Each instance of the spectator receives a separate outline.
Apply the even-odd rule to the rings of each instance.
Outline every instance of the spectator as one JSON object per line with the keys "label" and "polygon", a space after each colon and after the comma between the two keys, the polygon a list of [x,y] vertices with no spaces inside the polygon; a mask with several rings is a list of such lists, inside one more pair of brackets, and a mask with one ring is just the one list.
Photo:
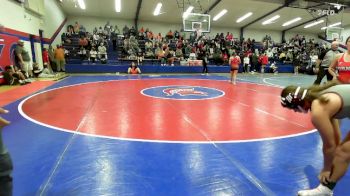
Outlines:
{"label": "spectator", "polygon": [[137,31],[133,25],[129,30],[129,35],[132,36],[136,36],[136,33]]}
{"label": "spectator", "polygon": [[173,37],[173,33],[170,29],[169,31],[166,35],[166,38],[169,39],[173,39],[174,35]]}
{"label": "spectator", "polygon": [[163,40],[162,39],[162,37],[161,33],[158,33],[158,35],[156,35],[155,39],[159,41]]}
{"label": "spectator", "polygon": [[129,67],[127,72],[129,73],[127,74],[141,74],[141,71],[137,66],[135,62],[132,62],[130,66],[131,67]]}
{"label": "spectator", "polygon": [[154,58],[154,54],[151,49],[147,49],[145,54],[145,58],[148,59],[153,59]]}
{"label": "spectator", "polygon": [[73,55],[77,54],[76,53],[76,48],[73,47],[71,51],[71,52],[70,51],[66,49],[62,46],[61,46],[64,52],[64,55],[65,59],[69,59],[70,57],[70,53],[74,54]]}
{"label": "spectator", "polygon": [[197,58],[196,57],[196,53],[195,52],[191,52],[189,55],[189,59],[192,60],[196,60]]}
{"label": "spectator", "polygon": [[175,29],[174,35],[175,39],[179,39],[180,37],[180,33],[176,30]]}
{"label": "spectator", "polygon": [[167,48],[165,53],[167,60],[168,65],[174,66],[175,56],[175,52],[171,49]]}
{"label": "spectator", "polygon": [[107,55],[105,54],[101,54],[99,60],[100,58],[100,62],[103,64],[107,64]]}
{"label": "spectator", "polygon": [[141,30],[140,28],[139,33],[145,33],[144,27],[141,27]]}
{"label": "spectator", "polygon": [[117,35],[121,34],[120,33],[120,32],[119,28],[116,24],[114,29]]}
{"label": "spectator", "polygon": [[148,49],[152,49],[153,47],[153,46],[152,42],[148,40],[147,42],[146,40],[145,47],[146,52]]}
{"label": "spectator", "polygon": [[[46,48],[44,48],[42,53],[43,63],[44,66],[48,68],[47,69],[51,72],[49,73],[53,73],[52,67],[51,66],[49,57],[49,53]],[[34,71],[34,67],[33,65],[33,69]]]}
{"label": "spectator", "polygon": [[73,25],[68,25],[67,28],[67,32],[70,36],[71,35],[74,33],[74,29]]}
{"label": "spectator", "polygon": [[109,34],[111,32],[112,26],[110,25],[110,21],[107,21],[107,22],[104,27],[104,30],[105,28],[108,32]]}
{"label": "spectator", "polygon": [[293,53],[293,61],[294,71],[294,75],[298,75],[299,69],[301,63],[300,58],[300,53]]}
{"label": "spectator", "polygon": [[206,52],[204,50],[200,49],[199,48],[198,55],[198,60],[202,60],[202,67],[203,65],[202,73],[204,74],[208,74],[207,61]]}
{"label": "spectator", "polygon": [[50,62],[51,68],[57,70],[56,60],[55,57],[54,50],[52,46],[53,45],[49,45],[48,53]]}
{"label": "spectator", "polygon": [[256,52],[255,51],[252,55],[252,62],[251,60],[252,64],[252,69],[251,73],[253,74],[258,71],[258,68],[259,58]]}
{"label": "spectator", "polygon": [[5,72],[3,73],[4,77],[5,80],[8,85],[15,85],[19,84],[23,85],[31,82],[30,80],[26,79],[24,75],[21,71],[17,70],[14,69],[17,69],[11,66],[6,66],[5,68]]}
{"label": "spectator", "polygon": [[226,51],[227,50],[224,50],[222,56],[222,62],[223,60],[224,64],[228,64],[229,61],[229,57]]}
{"label": "spectator", "polygon": [[269,61],[268,62],[268,57],[266,53],[264,53],[261,58],[261,73],[264,73],[265,69],[265,68],[267,65]]}
{"label": "spectator", "polygon": [[33,75],[33,71],[32,73],[33,68],[31,63],[31,59],[29,55],[29,53],[24,46],[24,41],[20,40],[19,40],[15,49],[15,53],[18,64],[19,62],[20,68],[20,69],[24,71],[26,75],[26,77],[32,77]]}
{"label": "spectator", "polygon": [[113,47],[113,51],[115,51],[117,47],[117,34],[115,30],[114,29],[111,33],[111,38]]}
{"label": "spectator", "polygon": [[40,78],[54,78],[58,75],[52,73],[51,71],[50,73],[50,71],[46,65],[41,69],[39,68],[38,64],[34,64],[33,66],[33,70],[35,77]]}
{"label": "spectator", "polygon": [[64,71],[65,71],[65,52],[62,46],[58,46],[55,51],[54,53],[56,61],[57,68],[57,72]]}
{"label": "spectator", "polygon": [[276,62],[273,62],[270,66],[270,72],[273,73],[275,74],[273,75],[277,75],[278,73],[278,67],[276,66]]}
{"label": "spectator", "polygon": [[88,45],[88,41],[86,37],[85,36],[81,36],[83,37],[80,37],[79,42],[79,46],[87,47],[86,46]]}
{"label": "spectator", "polygon": [[284,62],[286,59],[286,55],[284,51],[282,51],[279,56],[279,59]]}
{"label": "spectator", "polygon": [[248,55],[246,55],[243,60],[244,60],[244,71],[245,73],[249,73],[250,71],[250,59]]}
{"label": "spectator", "polygon": [[140,50],[142,49],[139,49],[137,55],[137,65],[141,65],[143,63],[144,55],[142,51]]}
{"label": "spectator", "polygon": [[98,48],[98,53],[100,60],[103,54],[107,60],[108,59],[107,54],[107,50],[105,46],[104,47],[104,43],[101,43],[99,47]]}
{"label": "spectator", "polygon": [[104,31],[101,26],[100,26],[97,31],[97,34],[101,36],[105,35],[104,34]]}
{"label": "spectator", "polygon": [[75,34],[79,34],[80,29],[80,25],[76,20],[74,27],[74,32]]}
{"label": "spectator", "polygon": [[179,59],[182,60],[183,59],[183,55],[182,50],[183,49],[177,48],[175,52],[175,56]]}
{"label": "spectator", "polygon": [[153,32],[152,31],[148,31],[146,34],[147,38],[150,40],[154,38]]}
{"label": "spectator", "polygon": [[86,59],[86,57],[87,53],[85,48],[83,47],[81,47],[78,53],[79,54],[82,61]]}
{"label": "spectator", "polygon": [[95,48],[96,47],[92,47],[91,51],[90,52],[89,61],[92,61],[90,62],[95,63],[97,56],[98,53],[97,52]]}

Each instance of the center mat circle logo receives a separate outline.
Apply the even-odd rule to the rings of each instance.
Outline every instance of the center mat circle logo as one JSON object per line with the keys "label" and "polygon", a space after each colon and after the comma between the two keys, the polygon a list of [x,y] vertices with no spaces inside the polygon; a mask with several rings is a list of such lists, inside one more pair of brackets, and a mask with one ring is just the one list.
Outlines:
{"label": "center mat circle logo", "polygon": [[226,94],[222,91],[217,89],[205,87],[197,86],[181,86],[176,85],[172,86],[160,86],[143,89],[141,92],[143,95],[151,97],[164,99],[185,100],[197,100],[212,99],[221,97],[225,95]]}

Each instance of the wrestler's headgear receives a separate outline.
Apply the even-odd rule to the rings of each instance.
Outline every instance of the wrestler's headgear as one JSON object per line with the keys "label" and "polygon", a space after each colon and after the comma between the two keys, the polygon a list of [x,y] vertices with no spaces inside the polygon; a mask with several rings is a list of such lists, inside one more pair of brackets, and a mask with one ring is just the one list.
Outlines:
{"label": "wrestler's headgear", "polygon": [[301,87],[299,86],[298,86],[295,91],[294,93],[290,93],[285,96],[281,96],[281,103],[283,107],[286,107],[290,109],[299,109],[299,108],[304,106],[305,105],[305,101],[304,99],[306,95],[308,90],[306,88],[301,94],[300,91]]}

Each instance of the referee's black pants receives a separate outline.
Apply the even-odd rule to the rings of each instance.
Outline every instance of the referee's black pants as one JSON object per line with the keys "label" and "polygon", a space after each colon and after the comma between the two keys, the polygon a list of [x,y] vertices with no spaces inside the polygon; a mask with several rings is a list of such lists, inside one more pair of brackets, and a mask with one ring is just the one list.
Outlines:
{"label": "referee's black pants", "polygon": [[328,71],[328,67],[320,67],[318,72],[316,80],[314,82],[315,85],[319,85],[324,77],[325,76],[327,76],[327,81],[331,81],[333,78],[333,77]]}

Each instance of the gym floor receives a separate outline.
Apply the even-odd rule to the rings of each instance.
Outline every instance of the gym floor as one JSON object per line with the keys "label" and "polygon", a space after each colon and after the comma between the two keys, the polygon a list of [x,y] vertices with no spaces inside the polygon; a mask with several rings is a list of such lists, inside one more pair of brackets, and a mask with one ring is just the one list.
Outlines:
{"label": "gym floor", "polygon": [[[3,92],[1,97],[9,97],[12,93],[11,100],[2,103],[11,113],[2,116],[12,122],[3,132],[3,139],[11,154],[14,164],[14,195],[182,195],[296,195],[298,190],[318,186],[317,176],[323,164],[322,143],[319,135],[312,125],[308,114],[299,114],[281,107],[279,97],[281,88],[290,84],[308,86],[313,83],[316,76],[284,74],[277,75],[265,74],[239,74],[237,86],[228,82],[228,74],[210,74],[208,75],[144,75],[140,76],[118,75],[72,75],[57,82],[47,81],[36,82]],[[335,195],[350,195],[350,190],[346,188],[350,181],[350,177],[348,173],[338,184],[335,190]],[[341,121],[341,128],[344,136],[350,124],[350,120],[346,119]],[[24,95],[20,94],[24,88],[32,89]]]}

